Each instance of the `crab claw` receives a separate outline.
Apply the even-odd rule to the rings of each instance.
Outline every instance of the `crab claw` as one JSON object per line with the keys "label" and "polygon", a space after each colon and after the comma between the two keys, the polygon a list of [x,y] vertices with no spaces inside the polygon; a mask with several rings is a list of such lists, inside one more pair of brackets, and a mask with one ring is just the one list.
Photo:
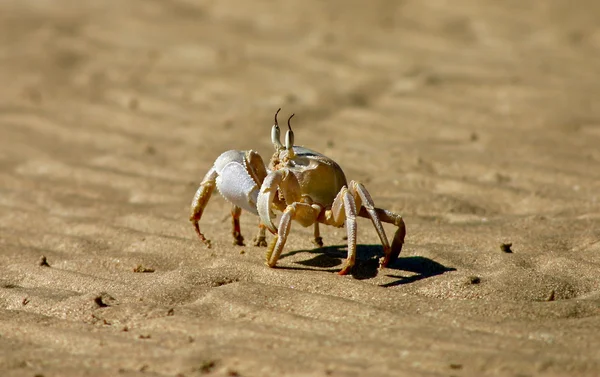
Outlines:
{"label": "crab claw", "polygon": [[[267,174],[266,166],[258,153],[252,150],[246,151],[231,150],[223,153],[217,158],[212,167],[205,176],[196,192],[190,208],[190,219],[200,240],[210,247],[210,242],[200,230],[199,222],[206,206],[215,188],[219,191],[222,196],[233,205],[231,214],[233,227],[232,233],[235,245],[243,245],[243,238],[240,231],[239,217],[243,209],[258,215],[256,205],[260,186]],[[261,246],[264,241],[264,228],[260,227],[257,243]]]}
{"label": "crab claw", "polygon": [[[258,184],[251,174],[253,171],[254,166],[249,166],[249,156],[253,156],[254,151],[247,152],[234,150],[230,150],[219,156],[215,162],[214,168],[218,175],[216,179],[216,186],[221,195],[233,204],[257,215],[256,205],[259,189]],[[257,168],[262,165],[256,164]]]}
{"label": "crab claw", "polygon": [[277,233],[277,229],[273,222],[273,212],[271,211],[271,207],[276,195],[279,184],[283,181],[283,171],[275,171],[270,173],[269,173],[263,182],[257,200],[257,208],[261,221],[271,233],[275,234]]}

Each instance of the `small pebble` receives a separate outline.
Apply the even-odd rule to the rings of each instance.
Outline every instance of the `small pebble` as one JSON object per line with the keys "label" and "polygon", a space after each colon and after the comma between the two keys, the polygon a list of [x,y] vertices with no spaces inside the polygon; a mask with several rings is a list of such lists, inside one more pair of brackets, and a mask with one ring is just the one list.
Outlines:
{"label": "small pebble", "polygon": [[43,267],[50,267],[49,263],[47,262],[47,258],[45,256],[41,256],[41,257],[38,264]]}

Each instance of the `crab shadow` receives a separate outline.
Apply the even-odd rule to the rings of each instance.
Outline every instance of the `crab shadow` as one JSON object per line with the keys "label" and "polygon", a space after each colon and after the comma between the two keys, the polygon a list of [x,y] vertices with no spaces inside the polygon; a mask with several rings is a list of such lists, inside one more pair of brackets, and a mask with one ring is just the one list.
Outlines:
{"label": "crab shadow", "polygon": [[[414,274],[409,276],[403,276],[395,274],[387,274],[386,276],[398,279],[380,286],[384,287],[389,287],[411,283],[419,280],[439,275],[451,271],[457,271],[452,267],[448,267],[426,257],[412,256],[407,257],[400,257],[389,265],[388,264],[387,269],[410,272]],[[327,268],[329,272],[338,272],[342,269],[330,269],[342,265],[347,255],[347,250],[346,245],[334,245],[312,249],[297,250],[286,253],[281,256],[282,259],[299,253],[308,253],[316,255],[310,259],[294,262],[305,267],[277,267],[283,269],[306,270],[312,270],[315,268]],[[352,276],[356,279],[360,280],[373,278],[377,276],[379,271],[379,259],[384,256],[382,245],[357,245],[357,258],[356,263],[352,270]]]}

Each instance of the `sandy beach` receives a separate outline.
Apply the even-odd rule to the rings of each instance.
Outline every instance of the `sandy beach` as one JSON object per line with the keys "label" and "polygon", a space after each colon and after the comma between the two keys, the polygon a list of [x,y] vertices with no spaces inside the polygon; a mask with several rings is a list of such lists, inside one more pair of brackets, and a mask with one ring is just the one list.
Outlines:
{"label": "sandy beach", "polygon": [[[67,0],[39,1],[5,0],[0,3],[0,355],[0,376],[442,376],[600,376],[600,26],[598,1],[391,1],[317,1]],[[199,241],[189,220],[190,204],[198,185],[217,157],[227,149],[256,150],[267,161],[273,152],[270,135],[274,112],[281,107],[282,120],[294,113],[295,143],[323,153],[339,163],[348,179],[363,182],[379,207],[402,214],[408,231],[400,258],[385,269],[377,269],[383,249],[370,220],[358,218],[358,261],[351,275],[338,276],[346,256],[346,229],[322,226],[323,249],[312,244],[312,230],[295,223],[276,269],[265,266],[265,248],[251,245],[259,218],[245,211],[240,218],[246,246],[232,246],[230,204],[215,192],[199,224],[212,244],[210,250]],[[396,228],[384,225],[390,239]]]}

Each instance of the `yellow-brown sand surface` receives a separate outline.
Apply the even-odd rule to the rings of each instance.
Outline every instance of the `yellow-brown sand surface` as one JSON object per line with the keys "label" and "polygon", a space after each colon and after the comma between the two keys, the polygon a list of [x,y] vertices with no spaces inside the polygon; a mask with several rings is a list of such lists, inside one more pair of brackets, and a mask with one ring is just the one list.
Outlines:
{"label": "yellow-brown sand surface", "polygon": [[[0,376],[8,376],[512,376],[600,376],[600,30],[598,1],[377,0],[373,1],[119,0],[2,0],[0,4]],[[257,228],[257,217],[245,212],[241,219],[247,247],[231,246],[230,205],[215,193],[199,224],[214,246],[209,250],[200,243],[188,219],[190,202],[201,180],[219,154],[229,149],[256,149],[267,161],[271,154],[270,129],[278,107],[284,120],[293,112],[296,142],[332,157],[344,168],[347,178],[364,182],[378,206],[403,214],[408,233],[400,259],[385,269],[376,269],[383,249],[369,220],[358,219],[358,262],[353,275],[337,276],[346,255],[345,229],[322,226],[324,249],[311,244],[312,229],[295,224],[277,268],[265,267],[265,249],[250,245]],[[499,246],[511,243],[511,254]]]}

